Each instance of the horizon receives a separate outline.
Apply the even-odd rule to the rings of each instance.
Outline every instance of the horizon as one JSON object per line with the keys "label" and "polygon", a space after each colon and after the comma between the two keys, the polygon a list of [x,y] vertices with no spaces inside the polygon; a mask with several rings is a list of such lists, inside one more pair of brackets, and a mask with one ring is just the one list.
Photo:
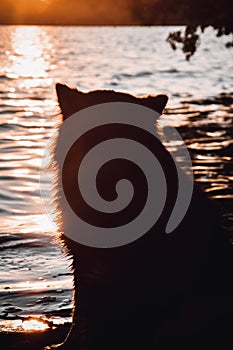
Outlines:
{"label": "horizon", "polygon": [[110,25],[119,26],[148,25],[190,25],[203,24],[203,25],[231,23],[230,13],[232,9],[232,5],[229,0],[218,1],[214,3],[210,0],[193,2],[189,0],[180,0],[178,3],[174,0],[139,0],[135,1],[131,0],[115,0],[114,5],[107,0],[90,0],[87,2],[84,0],[41,0],[34,1],[26,0],[1,0],[0,24],[37,25],[57,25],[78,26],[82,25],[89,26]]}

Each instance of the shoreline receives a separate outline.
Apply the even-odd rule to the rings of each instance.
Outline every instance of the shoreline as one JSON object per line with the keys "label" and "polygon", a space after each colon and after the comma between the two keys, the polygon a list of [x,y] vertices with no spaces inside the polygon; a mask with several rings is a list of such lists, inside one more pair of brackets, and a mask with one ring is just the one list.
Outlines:
{"label": "shoreline", "polygon": [[[155,336],[156,338],[155,350],[169,350],[178,347],[181,349],[206,349],[217,345],[222,349],[226,349],[233,344],[232,335],[232,320],[233,314],[230,312],[221,317],[217,317],[215,321],[211,322],[199,331],[194,330],[190,333],[188,332],[180,333],[174,324],[174,329],[166,330],[157,329]],[[49,329],[44,331],[18,332],[4,332],[0,333],[0,340],[1,344],[4,344],[4,350],[43,350],[45,346],[62,343],[65,339],[69,331],[71,324],[67,323],[62,325],[58,325],[55,329]],[[122,350],[126,350],[123,347]]]}
{"label": "shoreline", "polygon": [[4,350],[33,350],[42,350],[44,346],[63,342],[67,335],[72,324],[65,324],[56,326],[56,328],[52,329],[51,328],[43,331],[16,332],[0,332],[0,343],[4,344]]}

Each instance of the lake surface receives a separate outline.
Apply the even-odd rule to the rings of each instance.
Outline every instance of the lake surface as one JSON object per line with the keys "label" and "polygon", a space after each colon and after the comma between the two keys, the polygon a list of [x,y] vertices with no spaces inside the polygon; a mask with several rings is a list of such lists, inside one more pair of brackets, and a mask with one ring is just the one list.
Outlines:
{"label": "lake surface", "polygon": [[[60,82],[76,86],[85,91],[92,89],[104,88],[130,92],[137,95],[164,93],[169,94],[167,117],[171,124],[176,127],[184,139],[191,153],[195,178],[211,196],[219,202],[226,236],[232,240],[233,220],[233,138],[233,53],[224,47],[225,38],[217,39],[211,29],[207,31],[195,56],[188,63],[180,51],[173,51],[165,40],[172,27],[84,27],[0,26],[0,160],[0,257],[1,261],[0,284],[0,329],[13,331],[29,329],[21,321],[28,316],[34,316],[51,320],[56,324],[71,320],[70,315],[72,307],[72,277],[69,271],[70,260],[63,255],[56,239],[57,233],[47,216],[40,195],[39,173],[44,150],[58,120],[58,108],[53,84]],[[45,192],[50,190],[49,185],[46,181],[43,185]]]}

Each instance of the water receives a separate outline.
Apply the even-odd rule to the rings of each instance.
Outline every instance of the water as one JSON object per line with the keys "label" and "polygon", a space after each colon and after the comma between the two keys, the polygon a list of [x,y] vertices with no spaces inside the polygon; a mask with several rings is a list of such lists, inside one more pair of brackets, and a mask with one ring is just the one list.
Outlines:
{"label": "water", "polygon": [[[0,257],[1,261],[0,300],[0,326],[2,330],[24,330],[22,319],[27,316],[35,316],[51,320],[55,323],[69,322],[72,305],[72,277],[68,268],[71,262],[62,254],[56,238],[58,234],[47,217],[40,195],[39,170],[44,149],[58,121],[58,108],[55,95],[54,84],[59,81],[78,87],[85,91],[90,89],[105,88],[126,91],[139,95],[147,94],[166,93],[170,98],[166,115],[172,125],[177,126],[192,154],[194,174],[197,180],[220,204],[225,232],[228,238],[232,238],[233,220],[232,208],[233,190],[232,156],[233,152],[232,129],[233,106],[232,51],[224,49],[224,38],[216,39],[212,30],[207,31],[197,52],[190,62],[185,61],[184,57],[180,51],[173,52],[165,41],[168,32],[174,29],[170,27],[121,27],[74,27],[0,26],[0,128],[1,132],[0,147]],[[49,190],[48,185],[44,183],[45,190]]]}

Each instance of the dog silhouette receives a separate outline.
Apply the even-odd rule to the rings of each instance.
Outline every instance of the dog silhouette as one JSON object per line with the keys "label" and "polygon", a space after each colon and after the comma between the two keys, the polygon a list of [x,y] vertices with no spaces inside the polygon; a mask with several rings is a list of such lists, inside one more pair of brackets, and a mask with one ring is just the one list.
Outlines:
{"label": "dog silhouette", "polygon": [[[129,244],[113,248],[99,248],[86,246],[76,242],[66,236],[65,227],[66,213],[61,210],[60,218],[61,232],[61,241],[68,255],[73,258],[74,304],[72,328],[63,344],[53,345],[46,349],[111,350],[128,350],[155,349],[161,339],[169,339],[175,337],[198,339],[199,334],[211,324],[221,315],[225,313],[228,306],[226,277],[219,262],[225,259],[226,244],[220,226],[218,208],[195,183],[190,204],[184,218],[172,234],[165,234],[165,228],[177,195],[177,175],[170,155],[166,148],[159,142],[151,145],[164,168],[168,185],[168,198],[162,214],[152,229],[146,234]],[[93,91],[86,93],[62,84],[56,84],[56,90],[62,116],[64,122],[75,113],[99,104],[113,102],[121,102],[137,104],[151,109],[161,114],[165,107],[168,99],[165,95],[138,97],[126,93],[104,90]],[[103,178],[99,180],[98,188],[109,200],[113,200],[109,184],[114,176],[119,179],[126,170],[128,179],[135,179],[135,169],[119,161],[116,166],[103,173]],[[58,173],[58,178],[63,175],[63,183],[74,206],[78,211],[81,201],[73,191],[77,177],[75,165],[76,157],[70,157],[65,174]],[[140,190],[136,197],[136,206],[126,214],[133,215],[133,210],[140,210],[140,205],[145,199],[145,184],[139,175],[134,184]],[[101,135],[91,135],[90,139],[83,137],[74,153],[77,157],[86,151],[87,143],[99,143],[99,137],[106,137],[103,131]],[[122,127],[118,131],[122,137],[127,137],[127,131]],[[116,130],[108,132],[107,138],[112,139]],[[56,163],[56,145],[53,156]],[[112,217],[105,227],[111,226]],[[84,207],[82,215],[88,215]],[[96,217],[95,225],[101,224]],[[136,138],[140,136],[136,134],[131,135]],[[151,141],[141,138],[146,143]]]}

